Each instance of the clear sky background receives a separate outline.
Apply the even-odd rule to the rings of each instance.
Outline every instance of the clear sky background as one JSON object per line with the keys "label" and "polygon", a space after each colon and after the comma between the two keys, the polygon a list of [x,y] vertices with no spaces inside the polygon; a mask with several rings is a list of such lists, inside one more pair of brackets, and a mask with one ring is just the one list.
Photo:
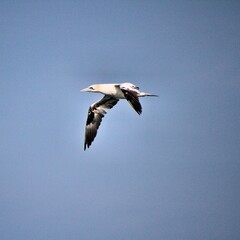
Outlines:
{"label": "clear sky background", "polygon": [[[0,240],[78,240],[124,239],[153,240],[203,240],[235,240],[240,239],[240,41],[240,1],[126,1],[2,1],[0,3]],[[94,83],[108,83],[112,82],[132,82],[145,91],[158,94],[158,98],[142,98],[143,115],[138,116],[126,101],[120,101],[104,118],[97,137],[89,150],[83,152],[84,130],[89,105],[101,98],[100,94],[82,93],[78,91]]]}

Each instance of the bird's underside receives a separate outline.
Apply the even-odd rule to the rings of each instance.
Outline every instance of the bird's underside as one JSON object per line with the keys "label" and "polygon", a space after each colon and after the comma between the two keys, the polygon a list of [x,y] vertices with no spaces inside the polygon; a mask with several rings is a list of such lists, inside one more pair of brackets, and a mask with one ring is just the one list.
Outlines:
{"label": "bird's underside", "polygon": [[92,85],[88,88],[81,90],[87,92],[96,92],[105,94],[105,96],[99,101],[93,104],[89,107],[87,119],[86,124],[85,133],[84,150],[90,147],[96,136],[103,117],[104,117],[108,110],[115,106],[120,99],[126,99],[137,113],[140,115],[142,112],[142,107],[139,101],[139,97],[150,96],[157,96],[149,93],[140,92],[138,87],[130,83],[126,83],[122,84],[98,84]]}

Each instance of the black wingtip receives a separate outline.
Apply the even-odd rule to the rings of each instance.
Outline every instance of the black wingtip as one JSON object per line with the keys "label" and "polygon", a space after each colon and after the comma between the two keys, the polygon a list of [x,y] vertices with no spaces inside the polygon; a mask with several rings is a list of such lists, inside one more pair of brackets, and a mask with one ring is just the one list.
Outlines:
{"label": "black wingtip", "polygon": [[84,151],[85,151],[90,147],[91,143],[89,142],[85,142],[84,145]]}
{"label": "black wingtip", "polygon": [[137,115],[141,115],[142,114],[142,110],[134,110],[139,114]]}

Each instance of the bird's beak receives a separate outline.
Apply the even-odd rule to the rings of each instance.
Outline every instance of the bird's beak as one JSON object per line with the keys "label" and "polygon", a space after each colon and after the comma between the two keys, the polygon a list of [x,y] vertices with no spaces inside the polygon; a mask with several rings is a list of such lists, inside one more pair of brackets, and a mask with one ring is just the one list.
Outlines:
{"label": "bird's beak", "polygon": [[89,88],[85,88],[79,91],[83,92],[88,92],[89,90]]}

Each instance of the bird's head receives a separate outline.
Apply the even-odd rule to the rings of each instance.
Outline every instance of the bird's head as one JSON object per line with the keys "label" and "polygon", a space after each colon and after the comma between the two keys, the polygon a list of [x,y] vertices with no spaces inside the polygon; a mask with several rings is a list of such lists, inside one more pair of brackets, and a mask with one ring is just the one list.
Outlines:
{"label": "bird's head", "polygon": [[98,88],[96,84],[92,85],[88,87],[81,90],[79,91],[84,92],[98,92],[99,89]]}

